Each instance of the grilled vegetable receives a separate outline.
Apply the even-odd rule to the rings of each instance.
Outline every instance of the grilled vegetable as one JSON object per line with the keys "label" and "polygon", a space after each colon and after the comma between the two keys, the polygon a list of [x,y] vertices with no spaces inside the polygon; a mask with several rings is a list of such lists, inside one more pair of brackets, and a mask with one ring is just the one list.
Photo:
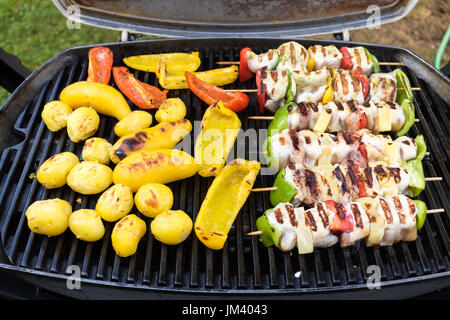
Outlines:
{"label": "grilled vegetable", "polygon": [[353,69],[353,63],[352,61],[350,52],[349,52],[347,47],[342,47],[341,46],[340,51],[342,55],[341,66],[340,66],[342,69],[351,70]]}
{"label": "grilled vegetable", "polygon": [[186,115],[186,107],[183,101],[179,98],[169,98],[164,101],[160,106],[155,115],[155,119],[159,122],[171,122],[183,119]]}
{"label": "grilled vegetable", "polygon": [[168,149],[172,148],[186,136],[192,130],[192,126],[189,120],[185,119],[181,119],[173,122],[162,122],[155,126],[137,131],[122,137],[114,144],[111,153],[111,160],[116,164],[121,160],[139,150],[145,150]]}
{"label": "grilled vegetable", "polygon": [[365,100],[367,96],[368,96],[370,88],[368,79],[364,73],[364,72],[361,67],[357,66],[352,73],[352,76],[360,81],[364,98]]}
{"label": "grilled vegetable", "polygon": [[102,192],[110,186],[112,182],[112,170],[108,166],[91,161],[82,161],[74,166],[69,173],[67,177],[67,183],[70,188],[76,192],[86,195],[95,194]]}
{"label": "grilled vegetable", "polygon": [[87,81],[91,81],[100,83],[104,84],[108,84],[110,79],[112,64],[113,66],[113,52],[108,48],[99,46],[90,49],[88,55],[89,58],[88,75]]}
{"label": "grilled vegetable", "polygon": [[405,118],[405,120],[401,128],[396,132],[397,136],[402,136],[406,134],[415,122],[415,113],[413,104],[406,100],[404,100],[401,105]]}
{"label": "grilled vegetable", "polygon": [[50,189],[57,188],[61,187],[65,185],[67,181],[67,176],[71,170],[75,165],[79,163],[78,157],[74,154],[70,152],[64,152],[54,155],[42,163],[37,172],[37,179],[45,188]]}
{"label": "grilled vegetable", "polygon": [[296,188],[286,181],[285,176],[285,169],[283,168],[278,173],[273,186],[278,189],[270,191],[270,200],[272,205],[275,206],[280,203],[290,202],[296,193]]}
{"label": "grilled vegetable", "polygon": [[416,220],[417,230],[420,230],[423,226],[425,222],[427,213],[427,209],[426,205],[423,201],[417,200],[413,200],[415,204],[417,209],[416,214]]}
{"label": "grilled vegetable", "polygon": [[134,69],[141,70],[147,72],[158,72],[158,64],[160,60],[164,60],[167,65],[167,72],[174,74],[182,74],[186,71],[192,72],[197,70],[201,63],[198,52],[192,52],[188,53],[169,53],[133,56],[129,57],[123,59],[124,63],[128,66]]}
{"label": "grilled vegetable", "polygon": [[123,67],[113,67],[113,74],[115,82],[123,94],[127,96],[134,104],[140,108],[145,109],[157,109],[161,104],[167,97],[167,90],[162,91],[156,87],[150,85],[145,83],[138,80],[130,73],[129,73],[127,68]]}
{"label": "grilled vegetable", "polygon": [[238,112],[246,108],[249,102],[249,96],[239,91],[233,92],[229,92],[219,87],[215,86],[203,81],[198,78],[192,73],[186,72],[185,76],[190,89],[196,95],[203,101],[209,105],[211,105],[218,101],[221,101],[225,107],[235,112]]}
{"label": "grilled vegetable", "polygon": [[416,158],[402,163],[402,167],[406,169],[410,176],[409,188],[411,189],[412,193],[412,197],[417,197],[425,188],[425,178],[422,163],[424,157],[427,149],[424,139],[423,135],[418,135],[415,140],[417,147],[417,154]]}
{"label": "grilled vegetable", "polygon": [[372,54],[365,48],[364,49],[365,51],[367,56],[368,56],[371,62],[373,67],[373,71],[374,73],[378,73],[380,72],[380,68],[379,63],[376,57]]}
{"label": "grilled vegetable", "polygon": [[72,112],[67,119],[67,132],[69,137],[71,141],[76,143],[84,140],[94,135],[98,128],[99,127],[100,119],[97,113],[93,108],[85,107],[80,107]]}
{"label": "grilled vegetable", "polygon": [[[238,77],[239,71],[237,66],[233,65],[233,66],[205,71],[192,73],[201,80],[213,85],[217,86],[221,86],[233,83]],[[185,77],[185,74],[172,74],[167,71],[167,62],[162,59],[159,63],[159,83],[163,88],[176,90],[177,89],[189,89],[189,86]]]}
{"label": "grilled vegetable", "polygon": [[129,214],[117,222],[114,227],[111,236],[112,244],[113,248],[118,256],[123,257],[127,257],[132,255],[136,253],[139,242],[145,234],[147,229],[145,221],[133,214]]}
{"label": "grilled vegetable", "polygon": [[113,146],[103,138],[94,137],[86,140],[82,152],[82,159],[85,161],[92,161],[107,165],[110,161],[110,153]]}
{"label": "grilled vegetable", "polygon": [[239,77],[241,83],[246,81],[252,78],[253,74],[248,65],[248,58],[247,53],[252,51],[247,47],[242,49],[241,48],[240,55]]}
{"label": "grilled vegetable", "polygon": [[135,196],[135,203],[138,210],[144,215],[151,218],[155,218],[155,217],[163,212],[171,209],[173,204],[173,194],[170,188],[162,184],[156,183],[150,183],[140,186]]}
{"label": "grilled vegetable", "polygon": [[102,193],[97,202],[95,209],[103,220],[110,222],[116,221],[122,218],[128,214],[131,210],[134,204],[132,191],[128,186],[121,184],[115,184]]}
{"label": "grilled vegetable", "polygon": [[28,226],[32,232],[49,236],[56,236],[62,234],[68,227],[68,223],[69,217],[72,212],[72,206],[67,201],[56,198],[46,200],[36,201],[27,208],[25,215],[27,219]]}
{"label": "grilled vegetable", "polygon": [[217,176],[224,165],[229,152],[235,141],[238,133],[241,127],[241,123],[237,115],[231,110],[224,107],[221,101],[217,101],[206,110],[203,117],[201,125],[202,129],[195,142],[195,159],[199,166],[198,173],[202,176],[206,177],[211,176]]}
{"label": "grilled vegetable", "polygon": [[95,210],[87,209],[82,209],[75,211],[70,215],[68,223],[71,231],[75,234],[78,239],[89,242],[93,242],[97,241],[102,238],[105,232],[105,229],[100,216]]}
{"label": "grilled vegetable", "polygon": [[162,242],[168,245],[175,245],[179,244],[184,241],[188,237],[192,230],[193,223],[191,219],[187,214],[180,210],[172,211],[174,210],[169,210],[161,213],[151,222],[151,231],[157,240]]}
{"label": "grilled vegetable", "polygon": [[413,95],[412,90],[409,79],[408,78],[404,72],[400,69],[396,69],[395,72],[396,77],[397,81],[397,93],[396,102],[401,105],[405,101],[412,102],[413,100]]}
{"label": "grilled vegetable", "polygon": [[222,249],[225,243],[229,231],[236,217],[249,195],[257,175],[260,169],[260,163],[241,159],[237,159],[224,167],[212,183],[204,199],[196,219],[194,228],[198,239],[209,248],[216,250]]}
{"label": "grilled vegetable", "polygon": [[117,164],[113,172],[113,180],[115,184],[123,184],[127,185],[135,192],[143,185],[149,183],[159,183],[164,184],[193,176],[197,172],[198,166],[195,162],[194,158],[182,151],[174,149],[161,149],[150,151],[138,151],[127,157]]}
{"label": "grilled vegetable", "polygon": [[[114,130],[115,134],[120,137],[127,135],[132,133],[149,127],[152,123],[152,115],[145,111],[141,110],[133,111],[126,116],[115,125]],[[157,112],[158,113],[159,109]]]}
{"label": "grilled vegetable", "polygon": [[81,82],[76,82],[64,88],[60,95],[60,101],[67,103],[72,109],[83,107],[92,107],[99,113],[104,115],[111,116],[119,120],[123,118],[131,112],[131,110],[125,99],[121,93],[113,87],[99,83],[87,81],[79,81]]}
{"label": "grilled vegetable", "polygon": [[67,126],[67,118],[73,111],[71,107],[65,103],[60,101],[52,101],[45,105],[41,114],[43,120],[47,127],[50,131],[54,132],[58,131]]}

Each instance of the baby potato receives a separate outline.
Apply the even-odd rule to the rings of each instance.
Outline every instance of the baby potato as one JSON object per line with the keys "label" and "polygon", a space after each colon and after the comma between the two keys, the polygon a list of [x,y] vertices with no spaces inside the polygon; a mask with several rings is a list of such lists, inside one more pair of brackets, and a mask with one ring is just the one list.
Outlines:
{"label": "baby potato", "polygon": [[144,185],[139,188],[135,196],[135,203],[138,210],[143,214],[148,217],[153,218],[164,211],[171,209],[173,204],[173,194],[170,188],[162,184],[156,183],[150,183]]}
{"label": "baby potato", "polygon": [[95,209],[99,214],[104,221],[113,222],[119,220],[130,212],[134,204],[132,190],[127,186],[122,184],[114,185],[105,191],[99,198]]}
{"label": "baby potato", "polygon": [[67,104],[63,102],[55,100],[48,103],[44,106],[41,116],[48,129],[53,132],[59,131],[61,129],[67,126],[67,121],[68,117],[73,111],[71,107]]}
{"label": "baby potato", "polygon": [[67,183],[74,191],[85,195],[96,194],[101,192],[107,189],[111,185],[112,181],[112,170],[108,166],[91,161],[82,161],[74,166],[69,173],[67,177]]}
{"label": "baby potato", "polygon": [[152,124],[152,115],[149,113],[141,110],[137,110],[130,113],[117,123],[114,128],[114,131],[117,136],[121,137],[139,130],[147,128]]}
{"label": "baby potato", "polygon": [[44,161],[37,171],[37,179],[45,188],[50,189],[61,187],[66,184],[67,176],[72,168],[79,163],[78,157],[74,154],[70,152],[63,152],[58,154],[57,154]]}
{"label": "baby potato", "polygon": [[184,212],[180,210],[172,211],[174,210],[168,210],[158,215],[151,223],[151,231],[157,240],[169,245],[176,245],[184,241],[188,237],[192,230],[193,223],[190,217]]}
{"label": "baby potato", "polygon": [[110,161],[110,153],[112,148],[112,144],[111,144],[102,138],[94,137],[95,138],[90,138],[86,140],[82,152],[82,156],[83,160],[88,161],[92,161],[107,165]]}
{"label": "baby potato", "polygon": [[67,229],[69,217],[72,212],[72,206],[66,201],[58,198],[45,200],[37,201],[30,205],[25,213],[30,230],[36,233],[51,236],[56,236],[62,234]]}
{"label": "baby potato", "polygon": [[138,244],[139,242],[146,232],[147,228],[145,222],[134,214],[131,214],[124,217],[116,223],[114,227],[111,235],[112,245],[117,255],[121,257],[127,257],[136,253]]}
{"label": "baby potato", "polygon": [[105,232],[104,226],[100,216],[95,210],[87,209],[82,209],[75,211],[70,215],[68,223],[70,229],[75,235],[78,239],[89,242],[93,242],[98,240],[102,238]]}
{"label": "baby potato", "polygon": [[85,107],[80,107],[72,112],[67,119],[67,129],[68,135],[71,141],[76,143],[86,139],[92,136],[97,130],[99,126],[100,119],[98,114],[93,108]]}
{"label": "baby potato", "polygon": [[183,119],[186,115],[186,107],[183,101],[179,98],[170,98],[163,101],[158,110],[155,114],[155,119],[159,122],[170,122]]}

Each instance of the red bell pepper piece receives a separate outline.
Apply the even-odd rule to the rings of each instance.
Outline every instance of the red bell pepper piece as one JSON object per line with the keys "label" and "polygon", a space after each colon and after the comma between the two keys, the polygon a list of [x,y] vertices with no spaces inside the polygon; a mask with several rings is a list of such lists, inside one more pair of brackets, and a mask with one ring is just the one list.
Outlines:
{"label": "red bell pepper piece", "polygon": [[368,157],[367,153],[366,146],[364,143],[360,143],[359,147],[358,145],[358,150],[360,153],[366,164],[367,166],[368,162]]}
{"label": "red bell pepper piece", "polygon": [[243,48],[240,52],[240,59],[239,74],[240,82],[244,82],[252,78],[253,74],[251,70],[249,69],[248,65],[247,52],[251,51],[251,49],[247,47]]}
{"label": "red bell pepper piece", "polygon": [[138,80],[130,73],[126,67],[113,67],[113,74],[114,80],[117,85],[124,95],[125,95],[137,106],[143,109],[157,109],[161,104],[167,97],[167,90],[161,91],[159,88],[149,85]]}
{"label": "red bell pepper piece", "polygon": [[357,173],[358,171],[357,178],[358,196],[359,197],[365,197],[367,196],[367,192],[366,187],[364,181],[360,172],[360,165],[359,161],[355,161],[355,168]]}
{"label": "red bell pepper piece", "polygon": [[365,129],[367,126],[367,115],[363,112],[359,114],[359,127],[360,131],[361,129]]}
{"label": "red bell pepper piece", "polygon": [[259,110],[261,114],[263,114],[265,109],[265,105],[267,100],[266,94],[264,89],[264,85],[262,81],[261,72],[259,69],[256,74],[257,95],[257,99],[259,104]]}
{"label": "red bell pepper piece", "polygon": [[357,66],[354,71],[353,70],[352,76],[356,78],[360,81],[362,88],[364,98],[365,100],[369,92],[370,88],[368,79],[364,73],[364,72],[360,66]]}
{"label": "red bell pepper piece", "polygon": [[329,210],[335,213],[330,229],[331,230],[336,233],[349,232],[353,231],[354,223],[352,214],[348,214],[343,205],[339,203],[337,203],[333,200],[327,200],[326,205]]}
{"label": "red bell pepper piece", "polygon": [[209,105],[215,104],[214,103],[219,100],[222,101],[223,105],[227,108],[235,112],[239,112],[247,107],[249,103],[249,96],[243,93],[238,91],[232,92],[226,91],[219,87],[210,84],[201,80],[193,74],[189,72],[185,72],[185,77],[189,86],[190,90],[196,95],[203,101]]}
{"label": "red bell pepper piece", "polygon": [[89,50],[88,56],[89,60],[88,73],[87,81],[91,81],[106,84],[108,84],[110,79],[113,62],[113,55],[112,51],[108,48],[104,47],[94,47]]}
{"label": "red bell pepper piece", "polygon": [[348,47],[342,47],[341,46],[340,51],[343,57],[342,58],[340,67],[343,69],[350,70],[354,69],[353,68],[353,63],[351,59],[351,56],[347,48]]}

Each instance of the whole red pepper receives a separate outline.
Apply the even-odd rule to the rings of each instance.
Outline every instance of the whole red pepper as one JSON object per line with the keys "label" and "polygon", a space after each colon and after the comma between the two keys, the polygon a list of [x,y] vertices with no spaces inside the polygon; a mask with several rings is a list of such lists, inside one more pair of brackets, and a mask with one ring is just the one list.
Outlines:
{"label": "whole red pepper", "polygon": [[248,65],[247,52],[251,51],[252,50],[248,47],[244,48],[240,51],[240,57],[239,76],[240,82],[244,82],[252,78],[253,74],[251,70],[249,69]]}
{"label": "whole red pepper", "polygon": [[261,72],[259,69],[256,74],[257,95],[257,98],[259,106],[259,110],[261,114],[263,114],[265,109],[265,105],[267,100],[266,94],[264,89],[264,85],[262,81]]}
{"label": "whole red pepper", "polygon": [[341,69],[352,70],[353,68],[353,63],[351,59],[351,56],[347,48],[348,47],[342,47],[341,46],[340,51],[343,57],[342,58],[340,67]]}
{"label": "whole red pepper", "polygon": [[189,72],[185,72],[185,77],[191,91],[196,95],[203,101],[209,105],[211,105],[219,100],[222,101],[223,105],[227,108],[235,112],[239,112],[247,107],[249,102],[249,96],[243,93],[238,91],[232,92],[226,91],[219,87],[210,84],[201,80],[193,74]]}
{"label": "whole red pepper", "polygon": [[336,233],[347,232],[353,231],[354,222],[352,214],[348,214],[345,208],[341,203],[337,203],[333,200],[327,200],[326,205],[329,210],[335,213],[330,229],[331,230]]}

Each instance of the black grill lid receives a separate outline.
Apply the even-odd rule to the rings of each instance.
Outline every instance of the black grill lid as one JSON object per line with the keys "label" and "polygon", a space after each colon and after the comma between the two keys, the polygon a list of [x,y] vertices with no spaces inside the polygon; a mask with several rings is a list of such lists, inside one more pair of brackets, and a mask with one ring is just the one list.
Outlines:
{"label": "black grill lid", "polygon": [[161,36],[179,37],[289,37],[343,32],[342,31],[369,27],[375,23],[384,24],[401,19],[417,4],[418,0],[383,0],[379,1],[363,0],[237,0],[166,0],[162,1],[154,0],[147,1],[137,0],[124,1],[116,0],[52,0],[63,15],[69,18],[78,17],[81,23],[109,29]]}

